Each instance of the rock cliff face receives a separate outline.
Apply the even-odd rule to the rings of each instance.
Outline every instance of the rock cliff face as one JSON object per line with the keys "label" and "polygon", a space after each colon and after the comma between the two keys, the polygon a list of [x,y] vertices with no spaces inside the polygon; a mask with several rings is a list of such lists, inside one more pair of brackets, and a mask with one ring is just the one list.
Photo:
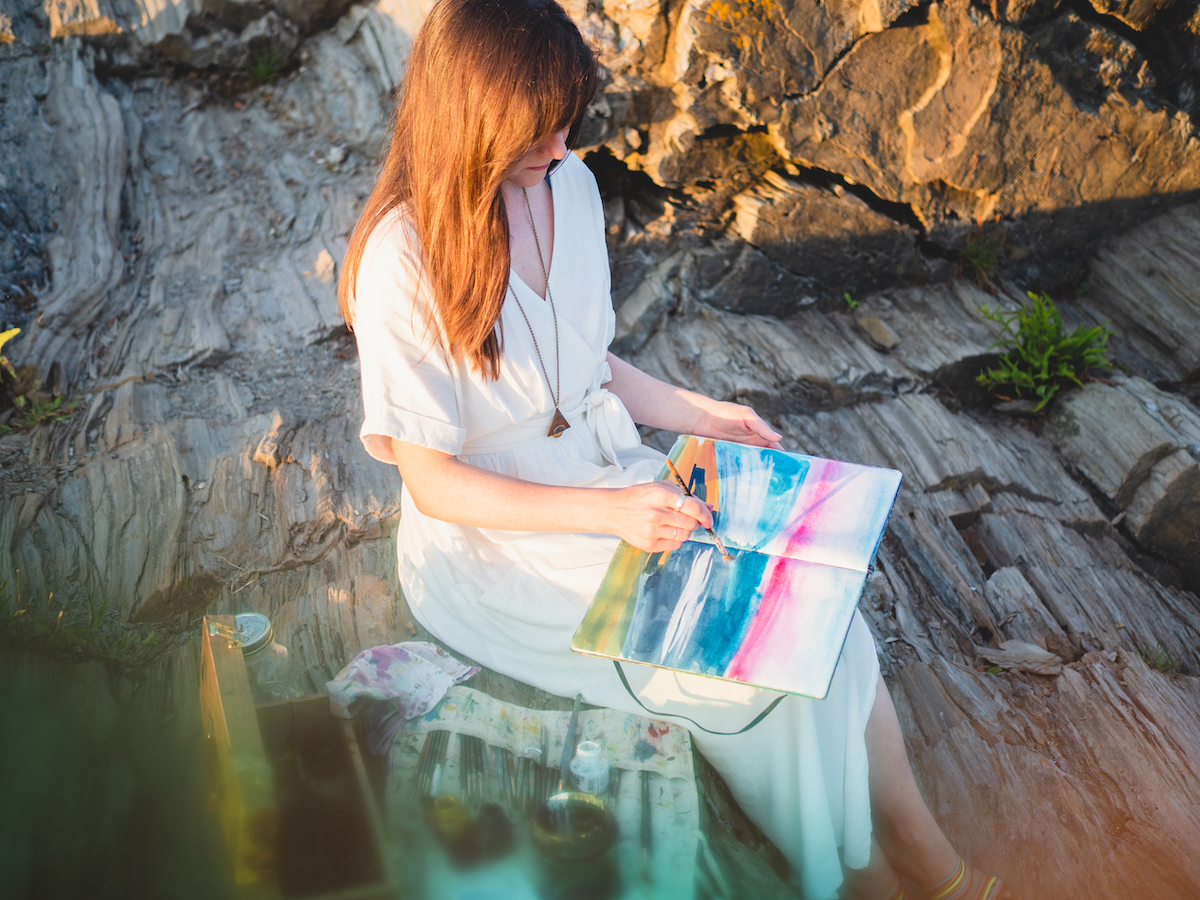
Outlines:
{"label": "rock cliff face", "polygon": [[[1194,135],[1195,4],[911,3],[709,2],[579,4],[571,9],[600,50],[607,74],[580,148],[603,186],[618,311],[617,350],[657,376],[716,396],[749,402],[776,420],[792,449],[902,469],[906,482],[862,607],[876,637],[922,784],[939,818],[968,857],[1006,874],[1026,898],[1104,897],[1200,895],[1200,855],[1200,569],[1200,260],[1193,250],[1200,235],[1200,147]],[[124,624],[190,621],[202,612],[264,611],[316,686],[362,648],[416,633],[395,581],[399,479],[360,450],[355,348],[337,314],[333,284],[423,5],[399,0],[363,4],[21,0],[0,24],[0,275],[2,328],[25,329],[4,351],[76,402],[67,421],[0,436],[0,577],[13,576],[26,599],[53,596],[69,612],[104,596]],[[969,388],[996,335],[979,306],[1014,308],[1024,287],[1057,290],[1070,322],[1113,321],[1119,374],[1065,396],[1044,419],[1017,421],[984,412]],[[994,295],[965,278],[967,243],[999,255]]]}

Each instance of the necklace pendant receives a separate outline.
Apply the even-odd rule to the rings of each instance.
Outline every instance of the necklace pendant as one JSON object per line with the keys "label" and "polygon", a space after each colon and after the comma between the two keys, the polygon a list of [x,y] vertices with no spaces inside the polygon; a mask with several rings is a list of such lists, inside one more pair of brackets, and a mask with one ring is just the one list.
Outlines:
{"label": "necklace pendant", "polygon": [[556,406],[551,424],[547,433],[549,437],[556,438],[560,437],[567,429],[571,427],[569,423],[558,408]]}

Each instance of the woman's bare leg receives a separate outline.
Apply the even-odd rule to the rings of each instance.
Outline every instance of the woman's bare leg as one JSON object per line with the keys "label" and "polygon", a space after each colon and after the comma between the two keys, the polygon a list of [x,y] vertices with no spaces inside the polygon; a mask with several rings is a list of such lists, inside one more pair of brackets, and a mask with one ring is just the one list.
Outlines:
{"label": "woman's bare leg", "polygon": [[867,867],[862,869],[845,869],[845,879],[841,895],[844,900],[876,900],[885,896],[895,883],[896,875],[887,858],[876,840],[872,837],[870,860]]}
{"label": "woman's bare leg", "polygon": [[959,857],[933,818],[916,784],[907,755],[899,722],[885,683],[880,677],[873,707],[867,723],[865,734],[870,771],[870,789],[875,835],[887,861],[898,871],[921,887],[931,886],[951,875],[958,863]]}

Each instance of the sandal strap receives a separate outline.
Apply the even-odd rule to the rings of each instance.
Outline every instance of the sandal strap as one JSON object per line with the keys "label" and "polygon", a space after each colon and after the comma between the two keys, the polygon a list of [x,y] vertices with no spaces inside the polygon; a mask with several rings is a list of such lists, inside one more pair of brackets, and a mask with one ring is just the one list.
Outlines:
{"label": "sandal strap", "polygon": [[957,867],[950,876],[927,891],[927,900],[998,900],[1005,891],[1005,885],[998,877],[985,875],[966,865],[960,856]]}

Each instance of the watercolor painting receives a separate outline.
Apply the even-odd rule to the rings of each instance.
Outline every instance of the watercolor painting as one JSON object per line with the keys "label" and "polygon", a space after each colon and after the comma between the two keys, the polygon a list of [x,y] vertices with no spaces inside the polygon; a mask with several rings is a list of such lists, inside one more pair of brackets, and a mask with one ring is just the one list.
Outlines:
{"label": "watercolor painting", "polygon": [[900,472],[685,435],[678,439],[669,456],[694,494],[714,505],[714,530],[735,557],[726,563],[706,533],[698,529],[678,551],[650,554],[622,542],[571,646],[578,652],[704,675],[821,699],[825,696],[868,573],[901,482]]}

